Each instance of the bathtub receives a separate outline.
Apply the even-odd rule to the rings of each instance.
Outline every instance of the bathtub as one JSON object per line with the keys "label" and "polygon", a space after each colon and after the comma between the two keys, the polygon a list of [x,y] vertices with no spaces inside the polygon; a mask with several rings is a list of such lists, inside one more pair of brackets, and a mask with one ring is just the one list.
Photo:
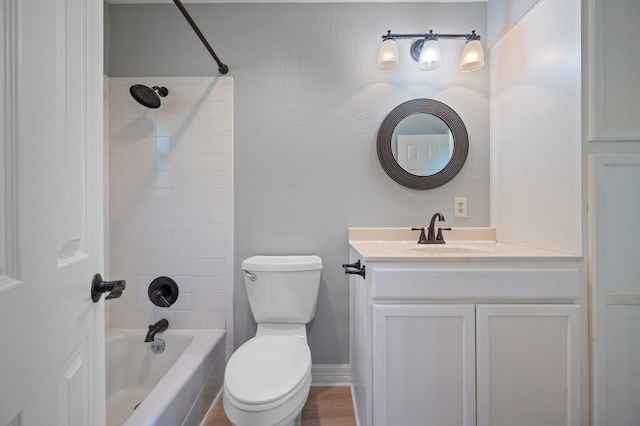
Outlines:
{"label": "bathtub", "polygon": [[221,390],[226,362],[225,330],[168,330],[156,336],[166,342],[164,353],[154,354],[151,350],[151,344],[144,342],[146,330],[138,329],[113,329],[106,332],[106,392],[107,426],[152,426],[204,425]]}

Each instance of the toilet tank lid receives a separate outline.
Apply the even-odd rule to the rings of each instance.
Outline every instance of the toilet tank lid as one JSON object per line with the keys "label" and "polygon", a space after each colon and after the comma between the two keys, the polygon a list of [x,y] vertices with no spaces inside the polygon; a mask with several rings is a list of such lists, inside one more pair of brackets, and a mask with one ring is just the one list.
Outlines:
{"label": "toilet tank lid", "polygon": [[243,261],[242,266],[242,270],[255,271],[294,271],[317,270],[322,269],[322,260],[319,256],[313,255],[305,255],[301,256],[253,256]]}

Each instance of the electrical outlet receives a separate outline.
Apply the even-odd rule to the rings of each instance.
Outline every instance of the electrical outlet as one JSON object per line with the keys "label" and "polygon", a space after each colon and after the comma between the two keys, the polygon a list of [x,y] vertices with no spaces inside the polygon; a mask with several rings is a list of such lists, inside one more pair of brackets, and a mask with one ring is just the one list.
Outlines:
{"label": "electrical outlet", "polygon": [[467,198],[465,197],[463,198],[454,198],[454,216],[457,217],[467,217]]}

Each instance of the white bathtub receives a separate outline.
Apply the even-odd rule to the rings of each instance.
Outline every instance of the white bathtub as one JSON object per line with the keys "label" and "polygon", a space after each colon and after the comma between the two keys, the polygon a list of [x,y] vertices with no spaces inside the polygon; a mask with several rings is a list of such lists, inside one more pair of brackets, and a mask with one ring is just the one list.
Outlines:
{"label": "white bathtub", "polygon": [[106,333],[106,387],[107,425],[146,426],[161,426],[200,425],[204,423],[209,412],[222,387],[224,370],[226,364],[224,330],[168,330],[156,336],[166,342],[166,350],[160,354],[151,353],[151,344],[144,342],[146,330],[138,329],[112,329]]}

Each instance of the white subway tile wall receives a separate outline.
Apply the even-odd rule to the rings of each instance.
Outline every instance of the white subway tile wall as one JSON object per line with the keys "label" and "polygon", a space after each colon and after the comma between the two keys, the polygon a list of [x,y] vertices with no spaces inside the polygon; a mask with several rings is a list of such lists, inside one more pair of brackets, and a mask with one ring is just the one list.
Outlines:
{"label": "white subway tile wall", "polygon": [[[144,328],[162,318],[168,319],[172,328],[214,328],[227,330],[227,355],[233,351],[233,77],[135,77],[137,78],[109,78],[108,99],[108,164],[109,175],[108,216],[109,278],[127,279],[127,287],[121,298],[109,301],[109,323],[112,328]],[[161,275],[171,276],[177,283],[181,292],[177,301],[171,308],[160,308],[152,304],[147,295],[148,286],[153,279]],[[158,109],[149,109],[139,104],[130,96],[129,89],[132,84],[166,87],[169,91]]]}

